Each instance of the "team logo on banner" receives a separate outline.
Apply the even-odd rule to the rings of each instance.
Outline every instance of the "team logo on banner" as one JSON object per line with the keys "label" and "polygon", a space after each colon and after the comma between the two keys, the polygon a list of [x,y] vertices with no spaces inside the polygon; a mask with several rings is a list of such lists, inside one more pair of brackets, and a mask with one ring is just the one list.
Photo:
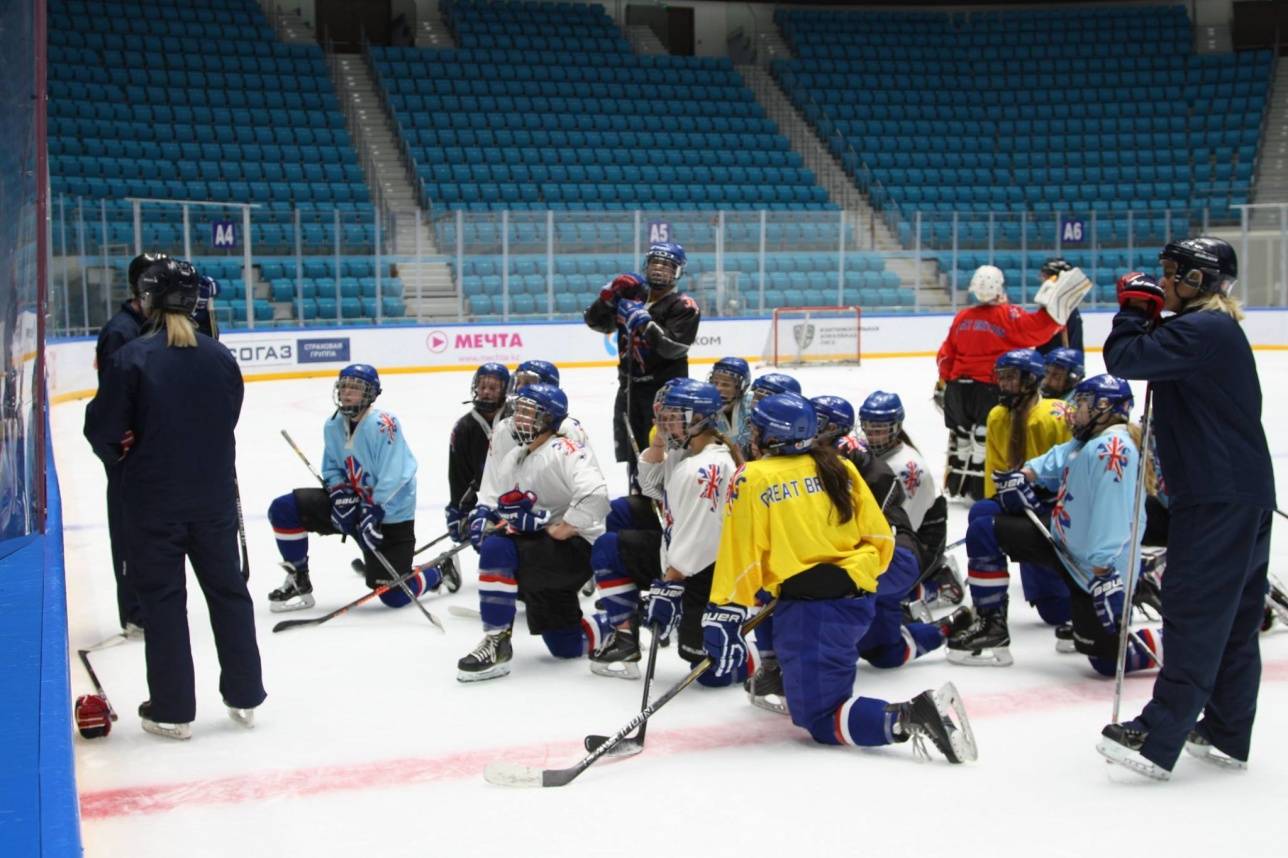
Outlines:
{"label": "team logo on banner", "polygon": [[801,323],[793,326],[793,337],[799,349],[806,349],[813,342],[815,334],[815,326],[811,323]]}

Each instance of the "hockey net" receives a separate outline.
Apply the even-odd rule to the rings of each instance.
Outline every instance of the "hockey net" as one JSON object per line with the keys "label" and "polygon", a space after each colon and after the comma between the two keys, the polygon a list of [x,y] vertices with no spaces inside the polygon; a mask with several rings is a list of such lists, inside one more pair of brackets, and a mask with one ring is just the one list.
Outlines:
{"label": "hockey net", "polygon": [[861,307],[851,306],[782,307],[774,309],[765,356],[766,363],[775,366],[796,366],[818,364],[860,364],[860,335]]}

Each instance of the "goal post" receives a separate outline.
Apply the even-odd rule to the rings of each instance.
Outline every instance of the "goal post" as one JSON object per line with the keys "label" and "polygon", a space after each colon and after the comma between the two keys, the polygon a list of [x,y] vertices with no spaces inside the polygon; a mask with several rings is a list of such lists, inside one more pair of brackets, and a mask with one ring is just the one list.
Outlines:
{"label": "goal post", "polygon": [[766,363],[775,366],[796,366],[821,364],[859,364],[861,351],[861,308],[856,305],[840,306],[779,307],[774,309],[765,354]]}

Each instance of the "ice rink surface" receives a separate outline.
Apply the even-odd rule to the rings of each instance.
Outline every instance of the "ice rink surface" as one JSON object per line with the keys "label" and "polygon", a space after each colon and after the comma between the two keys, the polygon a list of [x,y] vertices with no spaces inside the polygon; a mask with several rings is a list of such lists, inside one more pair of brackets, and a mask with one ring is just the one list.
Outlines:
{"label": "ice rink surface", "polygon": [[[142,733],[135,710],[146,694],[142,643],[128,643],[98,652],[92,660],[120,719],[107,739],[75,741],[85,847],[89,856],[207,856],[706,855],[1282,855],[1288,832],[1288,631],[1279,626],[1262,637],[1263,681],[1250,770],[1234,774],[1182,757],[1169,784],[1156,784],[1106,765],[1093,749],[1111,707],[1114,682],[1097,677],[1081,656],[1056,654],[1052,633],[1020,597],[1018,573],[1012,575],[1012,668],[949,666],[941,649],[897,671],[859,667],[857,690],[895,702],[952,679],[964,697],[981,753],[975,764],[918,763],[908,744],[872,750],[818,746],[784,717],[751,707],[740,689],[689,688],[652,719],[643,755],[599,762],[564,789],[509,790],[484,783],[482,769],[497,759],[560,768],[580,760],[584,734],[612,734],[639,710],[641,683],[592,676],[585,661],[556,661],[518,620],[512,675],[476,685],[456,682],[456,662],[481,639],[479,622],[448,614],[450,604],[476,608],[475,553],[463,552],[463,590],[423,600],[448,629],[441,634],[411,607],[395,611],[374,603],[320,627],[270,634],[278,619],[319,615],[361,595],[363,582],[348,568],[355,550],[334,537],[310,542],[317,608],[285,615],[270,614],[265,595],[282,580],[266,510],[273,497],[312,480],[278,433],[286,428],[319,465],[322,423],[332,412],[330,379],[248,383],[238,434],[239,473],[253,573],[251,584],[268,696],[250,733],[229,722],[219,698],[215,654],[203,601],[189,572],[190,616],[199,691],[192,741],[175,742]],[[54,442],[63,491],[71,649],[89,646],[117,631],[101,468],[81,434],[85,401],[53,408]],[[417,543],[442,533],[449,431],[467,407],[468,373],[385,375],[379,406],[398,415],[419,461]],[[935,469],[943,465],[946,434],[929,398],[935,372],[931,358],[872,359],[860,367],[813,367],[796,371],[807,396],[836,393],[858,404],[875,388],[900,392],[908,412],[907,428]],[[565,370],[571,413],[585,424],[614,496],[625,491],[625,469],[612,461],[613,369]],[[1258,352],[1266,428],[1276,465],[1288,454],[1288,352]],[[672,647],[660,652],[655,695],[688,672]],[[1127,679],[1125,714],[1134,715],[1153,683],[1153,672]],[[1276,532],[1271,571],[1288,580],[1288,542]],[[953,505],[948,540],[964,535],[966,507]],[[73,652],[73,695],[91,690]],[[1101,372],[1100,355],[1092,354],[1087,373]]]}

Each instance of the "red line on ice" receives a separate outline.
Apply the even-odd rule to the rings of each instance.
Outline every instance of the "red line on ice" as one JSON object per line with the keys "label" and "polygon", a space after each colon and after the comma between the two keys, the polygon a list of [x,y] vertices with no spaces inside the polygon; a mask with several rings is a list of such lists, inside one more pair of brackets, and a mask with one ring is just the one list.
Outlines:
{"label": "red line on ice", "polygon": [[[185,806],[230,804],[366,789],[385,789],[403,785],[479,777],[488,763],[502,759],[535,766],[570,765],[585,753],[574,741],[478,750],[432,757],[410,758],[256,773],[169,784],[156,784],[86,792],[80,796],[81,818],[89,820],[165,812]],[[741,724],[717,724],[649,733],[648,755],[665,757],[677,753],[720,749],[767,741],[809,741],[806,733],[792,726],[785,718],[767,718]],[[1083,704],[1109,702],[1113,693],[1113,681],[1090,679],[1067,684],[1051,685],[967,697],[968,715],[974,720],[1025,714]],[[1288,682],[1288,660],[1263,662],[1262,682]],[[1154,672],[1127,678],[1127,695],[1142,698],[1153,684]]]}

